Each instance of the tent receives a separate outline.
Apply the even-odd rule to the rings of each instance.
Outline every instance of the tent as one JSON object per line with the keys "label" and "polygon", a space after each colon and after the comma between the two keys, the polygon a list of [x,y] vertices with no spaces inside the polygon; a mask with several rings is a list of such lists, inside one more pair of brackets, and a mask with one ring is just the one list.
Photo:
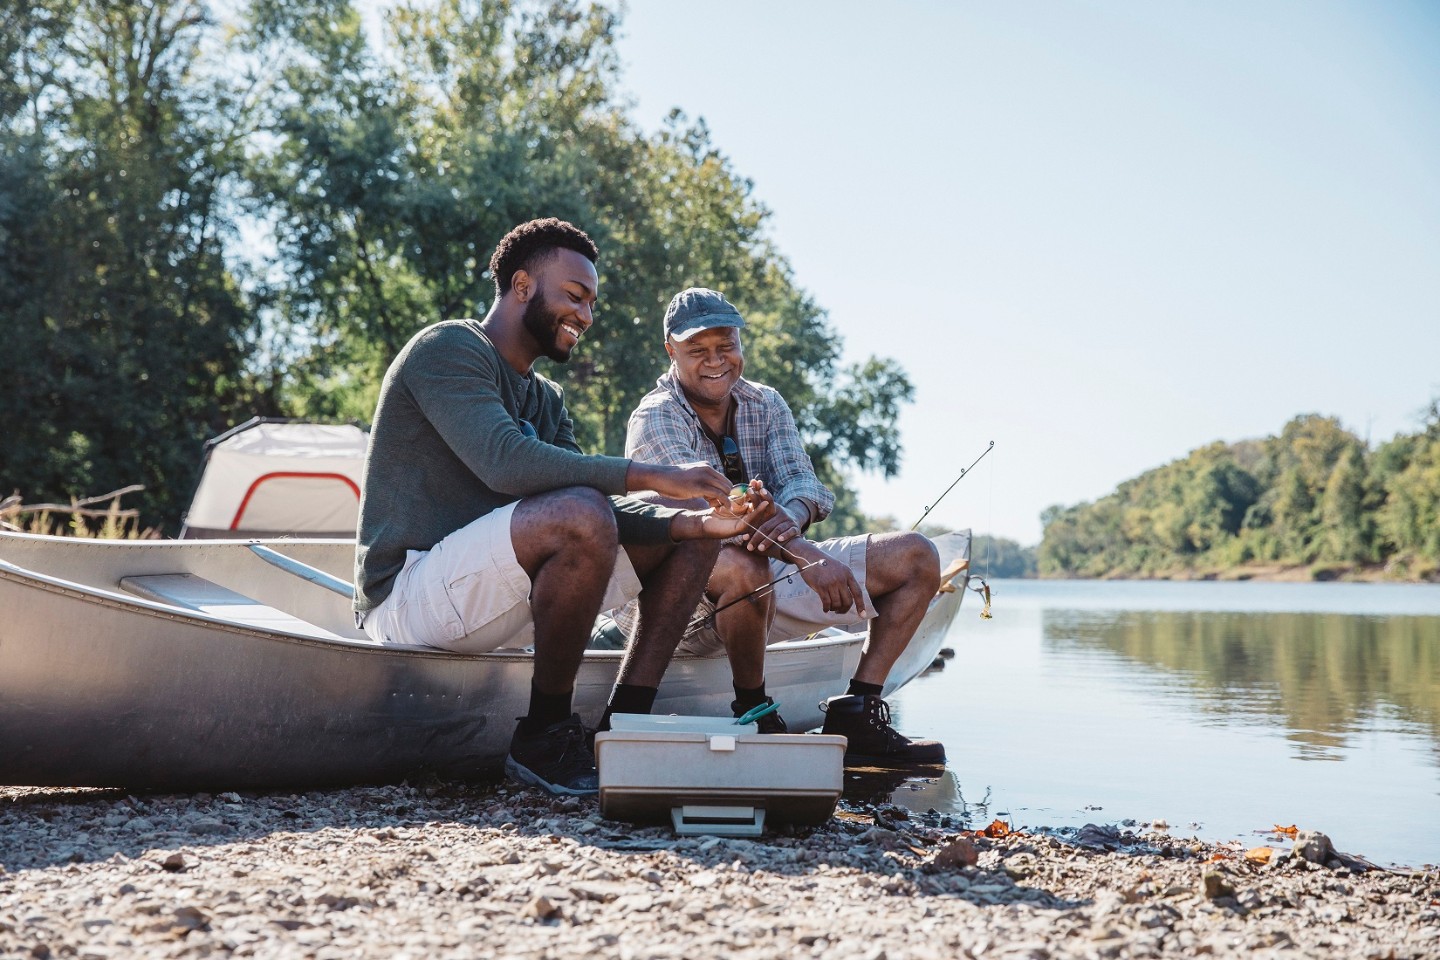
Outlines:
{"label": "tent", "polygon": [[207,442],[204,468],[194,496],[182,524],[181,539],[190,539],[286,535],[353,538],[356,534],[360,493],[368,433],[356,425],[274,420],[256,417]]}

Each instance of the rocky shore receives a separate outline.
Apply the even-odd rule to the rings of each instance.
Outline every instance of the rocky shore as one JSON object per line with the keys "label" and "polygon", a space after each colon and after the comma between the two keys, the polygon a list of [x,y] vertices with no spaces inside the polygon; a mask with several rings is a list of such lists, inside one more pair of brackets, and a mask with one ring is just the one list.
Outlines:
{"label": "rocky shore", "polygon": [[1271,857],[1154,833],[1137,834],[1104,825],[1050,833],[971,830],[947,815],[849,801],[822,827],[773,829],[763,839],[675,838],[669,829],[604,821],[594,800],[560,800],[506,784],[464,787],[438,784],[286,794],[131,796],[119,791],[0,788],[0,958],[228,957],[302,958],[599,957],[740,960],[765,957],[885,958],[1213,957],[1440,958],[1440,877],[1434,868],[1382,871],[1336,855],[1318,835],[1271,841]]}

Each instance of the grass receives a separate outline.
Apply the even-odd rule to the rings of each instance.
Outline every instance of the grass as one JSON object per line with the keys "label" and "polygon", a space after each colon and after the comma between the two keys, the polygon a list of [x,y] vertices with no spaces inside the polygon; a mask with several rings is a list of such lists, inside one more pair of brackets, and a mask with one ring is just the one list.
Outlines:
{"label": "grass", "polygon": [[69,505],[50,503],[26,505],[18,492],[0,501],[0,529],[31,534],[79,537],[93,539],[142,540],[162,538],[158,529],[140,526],[139,510],[121,508],[121,500],[124,495],[142,490],[143,486],[133,485],[96,497],[73,499]]}

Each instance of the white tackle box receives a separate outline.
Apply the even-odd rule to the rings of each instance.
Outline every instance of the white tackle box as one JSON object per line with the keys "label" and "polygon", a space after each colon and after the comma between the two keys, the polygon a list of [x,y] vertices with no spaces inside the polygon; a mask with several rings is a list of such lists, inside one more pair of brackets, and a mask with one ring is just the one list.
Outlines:
{"label": "white tackle box", "polygon": [[752,836],[762,833],[766,822],[819,823],[831,817],[843,788],[843,760],[847,740],[842,736],[806,734],[761,735],[754,724],[737,725],[730,718],[613,714],[611,730],[595,735],[601,814],[608,818],[641,822],[670,821],[677,833]]}

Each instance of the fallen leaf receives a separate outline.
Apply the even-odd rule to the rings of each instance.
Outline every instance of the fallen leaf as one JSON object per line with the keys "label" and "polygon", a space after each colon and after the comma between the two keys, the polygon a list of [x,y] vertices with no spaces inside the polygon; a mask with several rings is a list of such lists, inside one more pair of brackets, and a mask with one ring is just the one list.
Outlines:
{"label": "fallen leaf", "polygon": [[1206,862],[1218,862],[1230,859],[1230,854],[1223,852],[1215,852]]}
{"label": "fallen leaf", "polygon": [[1276,852],[1274,848],[1267,846],[1260,846],[1249,849],[1245,852],[1244,857],[1249,862],[1261,865],[1268,864]]}
{"label": "fallen leaf", "polygon": [[1008,836],[1013,832],[1007,823],[999,819],[995,819],[991,824],[976,832],[980,835],[991,838],[998,838]]}

